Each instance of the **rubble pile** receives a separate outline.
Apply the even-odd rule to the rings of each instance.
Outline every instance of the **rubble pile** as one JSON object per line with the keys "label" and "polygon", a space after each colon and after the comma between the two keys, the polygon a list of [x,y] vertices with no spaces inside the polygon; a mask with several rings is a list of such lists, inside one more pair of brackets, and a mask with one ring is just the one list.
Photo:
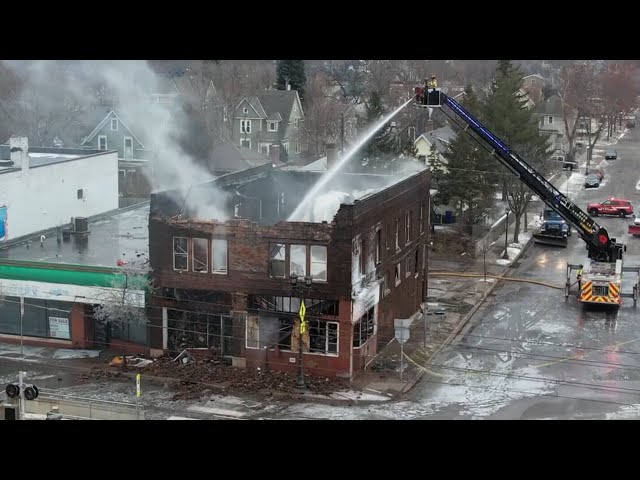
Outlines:
{"label": "rubble pile", "polygon": [[92,368],[90,372],[77,376],[77,380],[81,383],[87,382],[91,380],[102,379],[120,378],[122,375],[122,373],[118,371],[110,371],[98,368]]}
{"label": "rubble pile", "polygon": [[[296,394],[300,392],[296,384],[297,375],[292,373],[254,368],[237,368],[225,365],[222,362],[210,359],[192,359],[187,363],[173,361],[170,357],[161,357],[143,369],[144,374],[162,377],[181,379],[180,391],[175,398],[190,398],[205,390],[213,388],[220,388],[225,391],[237,391],[273,394]],[[348,387],[348,382],[340,379],[310,376],[305,375],[305,382],[310,393],[328,395]]]}

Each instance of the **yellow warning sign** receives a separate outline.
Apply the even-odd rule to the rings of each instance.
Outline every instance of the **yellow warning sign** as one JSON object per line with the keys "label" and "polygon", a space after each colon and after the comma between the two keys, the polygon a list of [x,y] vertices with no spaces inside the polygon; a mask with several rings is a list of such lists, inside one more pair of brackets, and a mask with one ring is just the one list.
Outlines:
{"label": "yellow warning sign", "polygon": [[306,311],[306,307],[304,301],[302,299],[299,311],[300,323],[300,333],[301,335],[305,333],[306,329],[306,323],[304,318],[305,316]]}
{"label": "yellow warning sign", "polygon": [[306,307],[304,301],[302,299],[299,311],[299,316],[302,322],[304,322],[304,319],[306,311]]}

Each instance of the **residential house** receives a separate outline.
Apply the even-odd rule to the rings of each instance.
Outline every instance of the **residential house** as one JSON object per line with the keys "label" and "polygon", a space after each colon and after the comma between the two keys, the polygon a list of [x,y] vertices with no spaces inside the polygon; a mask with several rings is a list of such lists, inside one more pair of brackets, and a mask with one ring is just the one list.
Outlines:
{"label": "residential house", "polygon": [[157,104],[175,104],[179,94],[173,75],[157,75],[157,81],[154,89],[151,94],[151,102]]}
{"label": "residential house", "polygon": [[256,151],[269,156],[273,144],[283,149],[286,155],[281,153],[281,159],[296,160],[304,150],[303,138],[301,130],[304,120],[304,115],[298,92],[294,90],[268,90],[258,96],[243,98],[235,109],[232,139],[236,145]]}
{"label": "residential house", "polygon": [[[268,164],[225,175],[193,187],[192,193],[199,198],[227,191],[228,200],[223,205],[228,221],[198,218],[178,201],[177,191],[152,193],[150,223],[150,257],[155,285],[162,293],[151,298],[150,346],[154,355],[190,348],[205,349],[214,356],[226,358],[234,365],[296,372],[301,347],[305,374],[353,378],[376,355],[378,348],[394,336],[394,318],[411,318],[427,298],[427,199],[431,174],[425,170],[403,177],[342,172],[336,176],[329,187],[298,216],[309,221],[289,221],[322,173],[274,167]],[[304,303],[306,328],[301,329],[299,312]]]}
{"label": "residential house", "polygon": [[553,95],[535,108],[533,116],[537,118],[539,131],[549,135],[550,144],[552,145],[556,153],[559,154],[567,150],[563,109],[561,100],[558,95]]}
{"label": "residential house", "polygon": [[545,82],[545,80],[543,76],[539,74],[526,75],[528,76],[523,77],[522,82],[521,89],[527,94],[528,98],[532,101],[534,105],[539,105],[543,98],[543,89]]}
{"label": "residential house", "polygon": [[414,142],[417,152],[418,159],[427,163],[433,145],[440,156],[441,162],[446,163],[446,160],[443,156],[452,140],[456,134],[450,126],[446,126],[435,130],[428,128],[432,127],[433,123],[430,123],[426,132],[420,135]]}
{"label": "residential house", "polygon": [[93,128],[89,134],[81,140],[81,146],[102,150],[114,150],[118,153],[119,169],[119,183],[121,196],[128,197],[148,197],[150,190],[149,174],[150,170],[150,161],[153,157],[153,152],[141,129],[135,129],[135,124],[114,109],[107,107],[97,107],[91,111],[94,120],[89,119],[89,128]]}

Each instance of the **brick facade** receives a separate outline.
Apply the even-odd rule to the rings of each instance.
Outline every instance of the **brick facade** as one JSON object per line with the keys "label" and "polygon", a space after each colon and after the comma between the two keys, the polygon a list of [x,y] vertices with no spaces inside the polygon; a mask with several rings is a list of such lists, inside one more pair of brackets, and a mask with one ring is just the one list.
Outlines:
{"label": "brick facade", "polygon": [[[198,337],[202,347],[218,342],[228,356],[243,356],[248,367],[267,366],[271,368],[295,371],[297,365],[299,328],[298,311],[300,297],[305,298],[307,328],[303,337],[305,373],[352,378],[377,351],[378,345],[386,343],[393,337],[393,318],[407,318],[417,311],[426,297],[425,248],[428,229],[427,201],[430,179],[428,172],[418,173],[353,203],[342,204],[331,222],[290,222],[285,219],[319,176],[315,175],[259,168],[222,177],[213,183],[232,188],[242,199],[228,199],[224,207],[242,216],[225,222],[194,220],[192,215],[176,216],[175,206],[167,195],[152,194],[150,229],[150,256],[155,285],[162,293],[151,297],[152,321],[156,327],[162,327],[163,309],[173,309],[174,318],[181,315],[202,331],[206,322],[206,333]],[[381,183],[380,176],[353,175],[346,181],[354,186]],[[196,323],[190,310],[228,315],[211,327],[207,316]],[[315,277],[309,288],[301,275],[298,288],[292,287],[290,275],[292,267]],[[163,327],[151,329],[151,349],[163,349]],[[209,334],[219,328],[224,339],[209,341]],[[401,265],[401,281],[396,288],[394,277],[397,263]],[[288,184],[285,202],[278,203],[283,196],[278,190],[283,183]],[[399,227],[399,250],[395,248],[396,219]],[[405,223],[410,218],[409,238],[407,242]],[[380,284],[387,276],[387,293]],[[213,301],[206,298],[209,293],[216,295]],[[164,336],[178,334],[165,330]],[[326,247],[326,264],[322,261]],[[238,190],[251,191],[251,196]],[[358,346],[353,349],[355,335]]]}

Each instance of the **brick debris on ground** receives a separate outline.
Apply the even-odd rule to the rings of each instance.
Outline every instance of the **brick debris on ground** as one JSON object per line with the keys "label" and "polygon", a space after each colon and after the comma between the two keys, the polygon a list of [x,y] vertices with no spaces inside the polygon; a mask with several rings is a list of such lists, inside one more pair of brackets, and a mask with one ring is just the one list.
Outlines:
{"label": "brick debris on ground", "polygon": [[[143,374],[167,378],[174,378],[180,380],[179,391],[173,399],[183,399],[196,397],[205,390],[218,389],[227,393],[231,391],[270,394],[274,393],[295,395],[301,393],[296,384],[297,374],[271,370],[257,369],[244,369],[228,366],[214,360],[206,359],[193,360],[187,364],[175,362],[170,357],[161,357],[142,370]],[[349,387],[345,380],[333,378],[305,376],[305,380],[309,393],[327,395]]]}

